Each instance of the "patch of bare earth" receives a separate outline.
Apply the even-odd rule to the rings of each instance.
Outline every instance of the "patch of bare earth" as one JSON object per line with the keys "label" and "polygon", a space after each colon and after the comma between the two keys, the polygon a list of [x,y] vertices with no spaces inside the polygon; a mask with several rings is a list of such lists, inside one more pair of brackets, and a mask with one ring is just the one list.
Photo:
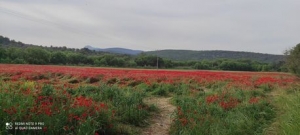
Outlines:
{"label": "patch of bare earth", "polygon": [[172,121],[172,117],[171,116],[174,111],[175,111],[176,107],[171,104],[170,101],[171,98],[161,97],[151,97],[147,99],[145,99],[145,103],[149,104],[153,104],[156,105],[159,110],[159,112],[153,115],[149,122],[150,124],[149,126],[143,129],[142,130],[142,135],[168,135]]}

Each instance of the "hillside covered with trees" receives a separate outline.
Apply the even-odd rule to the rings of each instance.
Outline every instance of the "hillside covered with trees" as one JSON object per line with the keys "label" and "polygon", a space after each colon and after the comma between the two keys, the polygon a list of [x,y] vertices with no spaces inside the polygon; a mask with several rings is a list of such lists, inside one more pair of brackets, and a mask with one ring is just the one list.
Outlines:
{"label": "hillside covered with trees", "polygon": [[248,52],[228,51],[217,50],[211,51],[201,51],[181,50],[160,50],[158,51],[153,51],[145,52],[146,54],[153,55],[157,55],[160,57],[167,58],[173,60],[213,60],[222,58],[229,59],[236,59],[234,60],[241,59],[248,59],[256,61],[269,63],[283,61],[284,59],[284,55],[277,55],[267,54]]}
{"label": "hillside covered with trees", "polygon": [[[256,61],[248,59],[226,59],[226,57],[222,57],[208,60],[195,60],[193,56],[189,59],[183,60],[173,60],[165,58],[159,55],[157,56],[153,54],[149,53],[142,53],[138,55],[133,55],[117,54],[111,53],[92,50],[85,48],[80,49],[63,47],[49,47],[26,44],[18,41],[18,42],[2,36],[0,36],[0,63],[25,64],[41,64],[45,65],[49,64],[56,65],[72,65],[106,67],[119,67],[142,68],[154,68],[167,69],[194,69],[217,70],[247,71],[286,71],[286,68],[282,65],[284,65],[284,61],[273,62],[269,63]],[[184,54],[177,53],[177,55],[182,57],[187,56]],[[220,56],[224,55],[221,52],[219,55]]]}

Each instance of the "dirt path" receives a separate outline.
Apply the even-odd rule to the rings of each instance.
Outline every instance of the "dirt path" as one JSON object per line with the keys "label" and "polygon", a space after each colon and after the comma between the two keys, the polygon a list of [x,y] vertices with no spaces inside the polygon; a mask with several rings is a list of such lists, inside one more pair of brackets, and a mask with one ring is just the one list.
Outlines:
{"label": "dirt path", "polygon": [[169,103],[171,98],[159,97],[152,97],[147,99],[144,101],[148,104],[154,104],[159,108],[159,112],[152,117],[150,121],[150,125],[142,131],[142,135],[167,135],[169,134],[169,130],[172,122],[171,114],[175,111],[176,107]]}

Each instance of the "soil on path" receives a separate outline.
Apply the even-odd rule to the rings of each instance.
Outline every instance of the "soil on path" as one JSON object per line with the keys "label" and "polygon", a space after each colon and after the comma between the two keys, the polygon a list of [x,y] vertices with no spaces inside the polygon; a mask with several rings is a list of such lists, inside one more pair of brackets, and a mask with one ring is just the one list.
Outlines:
{"label": "soil on path", "polygon": [[173,119],[172,120],[172,115],[176,108],[175,106],[170,103],[171,96],[170,98],[162,97],[151,97],[147,99],[146,98],[145,103],[149,104],[153,104],[157,106],[159,110],[159,112],[153,115],[151,119],[150,117],[150,125],[144,129],[143,128],[142,135],[168,135],[169,133],[171,124]]}

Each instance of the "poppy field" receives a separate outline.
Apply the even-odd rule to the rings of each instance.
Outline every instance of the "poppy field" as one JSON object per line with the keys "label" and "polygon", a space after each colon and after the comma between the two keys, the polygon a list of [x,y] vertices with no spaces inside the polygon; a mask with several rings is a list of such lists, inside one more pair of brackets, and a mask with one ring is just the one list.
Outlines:
{"label": "poppy field", "polygon": [[158,70],[103,68],[64,66],[0,64],[0,134],[93,134],[97,135],[104,134],[141,134],[143,129],[152,124],[150,120],[155,113],[159,115],[160,111],[155,104],[146,103],[145,99],[152,97],[171,97],[170,103],[176,107],[171,115],[172,121],[169,130],[169,134],[183,135],[198,134],[269,134],[282,132],[275,123],[282,122],[282,112],[289,110],[281,106],[278,99],[284,95],[299,91],[299,78],[286,73],[264,72],[236,72],[210,71]]}

